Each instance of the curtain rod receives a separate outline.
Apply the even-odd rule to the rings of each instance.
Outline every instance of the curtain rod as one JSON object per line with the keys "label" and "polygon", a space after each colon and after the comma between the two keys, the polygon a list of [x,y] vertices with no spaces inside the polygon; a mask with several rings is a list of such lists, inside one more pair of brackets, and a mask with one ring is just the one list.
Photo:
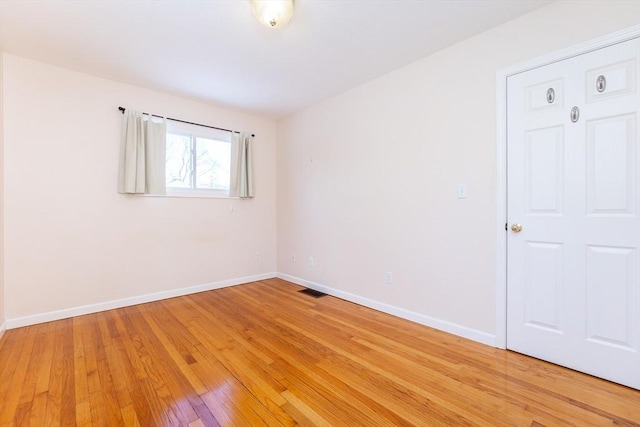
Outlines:
{"label": "curtain rod", "polygon": [[[182,120],[173,118],[165,117],[168,121],[169,120],[177,122],[210,128],[218,130],[225,131],[233,133],[240,133],[237,131],[235,131],[208,125],[201,124]],[[118,107],[122,114],[124,114],[126,110],[126,108],[122,107]],[[163,116],[155,115],[156,114],[142,113],[156,117],[163,118],[163,117]],[[255,134],[251,134],[252,137],[255,137]]]}

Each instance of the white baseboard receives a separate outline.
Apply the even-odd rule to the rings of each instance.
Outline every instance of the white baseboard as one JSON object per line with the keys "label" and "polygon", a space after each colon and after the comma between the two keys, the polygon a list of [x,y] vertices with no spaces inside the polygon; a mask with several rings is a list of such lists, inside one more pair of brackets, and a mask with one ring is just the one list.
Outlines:
{"label": "white baseboard", "polygon": [[10,329],[83,315],[150,302],[196,293],[216,289],[242,284],[277,277],[276,272],[262,274],[232,279],[199,285],[132,297],[76,307],[6,320],[0,328],[0,337],[4,330],[3,328]]}
{"label": "white baseboard", "polygon": [[8,319],[0,325],[0,339],[6,330],[26,326],[119,308],[217,289],[276,277],[313,289],[371,308],[452,334],[491,346],[496,346],[496,336],[491,334],[414,312],[388,304],[339,290],[283,273],[272,272],[263,274],[232,279],[138,296],[49,312],[16,318]]}
{"label": "white baseboard", "polygon": [[7,323],[6,321],[2,321],[4,322],[0,323],[0,340],[1,340],[3,336],[7,329]]}
{"label": "white baseboard", "polygon": [[451,322],[431,317],[377,301],[339,290],[313,282],[302,279],[282,273],[278,273],[277,277],[306,287],[326,293],[333,296],[371,308],[408,320],[484,344],[495,347],[496,345],[496,336],[492,334],[456,324]]}

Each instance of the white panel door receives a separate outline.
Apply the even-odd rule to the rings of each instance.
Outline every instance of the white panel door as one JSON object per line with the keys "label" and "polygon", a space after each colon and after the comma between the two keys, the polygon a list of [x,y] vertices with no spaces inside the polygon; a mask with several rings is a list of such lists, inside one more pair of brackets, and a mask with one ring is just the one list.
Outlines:
{"label": "white panel door", "polygon": [[507,83],[508,194],[507,309],[507,348],[635,388],[640,388],[640,221],[639,210],[640,172],[639,129],[640,97],[638,93],[640,40],[635,39],[509,77]]}

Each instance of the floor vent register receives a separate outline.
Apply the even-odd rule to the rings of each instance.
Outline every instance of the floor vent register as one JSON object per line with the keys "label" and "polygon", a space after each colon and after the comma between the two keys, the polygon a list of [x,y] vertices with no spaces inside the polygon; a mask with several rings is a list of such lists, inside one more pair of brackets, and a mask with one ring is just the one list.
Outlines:
{"label": "floor vent register", "polygon": [[298,291],[298,292],[311,296],[315,298],[318,298],[326,296],[327,294],[313,289],[305,288],[305,289]]}

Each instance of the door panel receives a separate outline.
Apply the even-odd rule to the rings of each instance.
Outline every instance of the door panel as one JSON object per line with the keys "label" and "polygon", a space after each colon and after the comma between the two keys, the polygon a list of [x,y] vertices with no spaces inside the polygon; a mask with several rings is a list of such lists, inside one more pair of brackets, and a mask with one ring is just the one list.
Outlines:
{"label": "door panel", "polygon": [[637,146],[634,136],[637,132],[634,125],[637,121],[635,113],[621,116],[590,120],[587,124],[587,204],[589,214],[614,215],[618,214],[629,215],[635,215],[635,207],[637,206],[638,190],[636,186],[637,157],[634,152]]}
{"label": "door panel", "polygon": [[547,215],[560,215],[562,211],[562,206],[564,166],[563,157],[563,127],[552,127],[550,128],[533,130],[528,132],[525,140],[526,148],[526,166],[525,173],[528,214]]}
{"label": "door panel", "polygon": [[530,86],[525,89],[526,93],[526,105],[525,114],[535,114],[541,112],[556,111],[563,108],[564,90],[564,79],[557,79],[546,82],[540,83]]}
{"label": "door panel", "polygon": [[[596,102],[614,97],[631,95],[637,92],[637,61],[633,59],[617,63],[603,66],[588,71],[585,80],[586,83],[585,88],[587,102]],[[604,76],[605,88],[601,93],[598,89],[598,76]]]}
{"label": "door panel", "polygon": [[527,273],[525,279],[525,301],[526,319],[527,325],[545,329],[554,333],[563,333],[561,323],[562,317],[562,291],[563,269],[563,245],[556,243],[527,242],[525,253],[525,268]]}
{"label": "door panel", "polygon": [[627,302],[632,297],[634,273],[634,264],[633,259],[636,255],[634,250],[629,248],[621,248],[589,246],[587,254],[587,286],[586,290],[587,300],[587,338],[593,341],[599,341],[603,344],[612,344],[633,351],[629,338],[633,328],[629,322],[632,318]]}
{"label": "door panel", "polygon": [[[508,141],[507,201],[509,222],[522,224],[522,232],[509,231],[507,257],[507,345],[510,349],[640,389],[640,220],[638,215],[639,171],[640,156],[638,145],[640,98],[638,94],[638,67],[639,40],[635,39],[509,77],[507,81]],[[574,106],[581,111],[577,120],[572,120],[570,111]]]}

